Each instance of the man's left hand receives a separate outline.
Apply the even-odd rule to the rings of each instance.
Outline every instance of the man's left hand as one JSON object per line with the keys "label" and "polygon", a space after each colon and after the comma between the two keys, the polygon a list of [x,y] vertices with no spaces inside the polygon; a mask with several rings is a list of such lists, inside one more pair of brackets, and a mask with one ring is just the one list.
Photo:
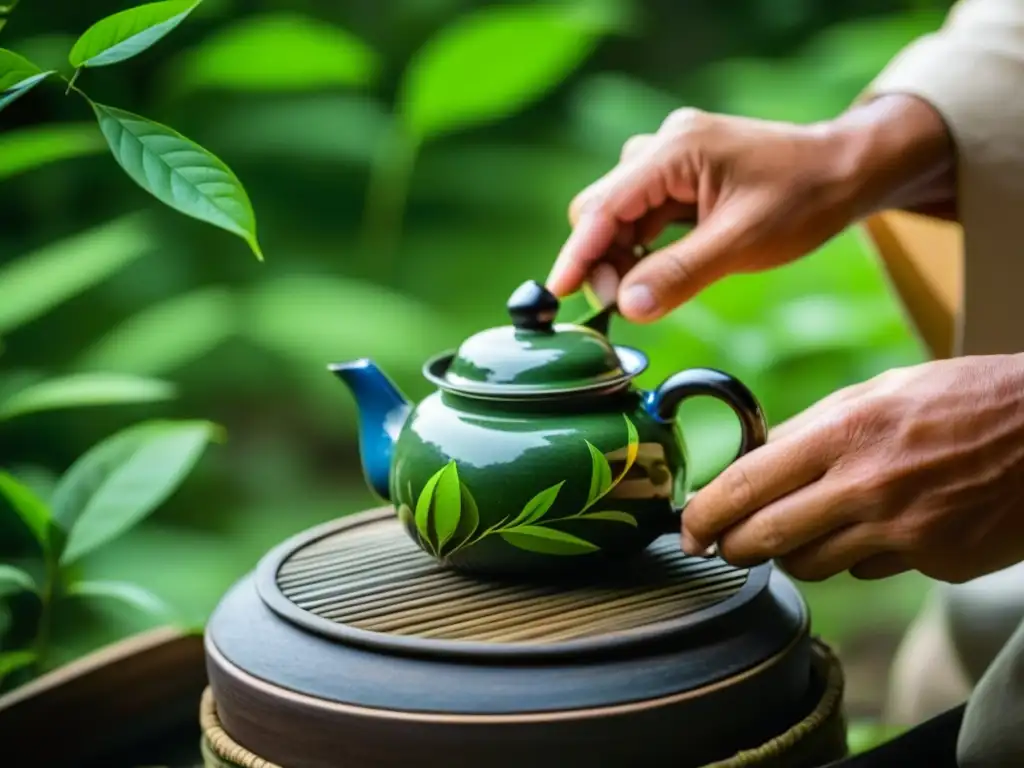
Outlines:
{"label": "man's left hand", "polygon": [[864,383],[837,392],[774,430],[768,443],[734,462],[690,500],[683,513],[683,550],[696,555],[717,542],[720,556],[734,565],[753,565],[773,558],[798,580],[818,581],[847,570],[860,579],[882,578],[912,569],[943,581],[962,582],[1024,560],[1024,355],[959,358],[890,371]]}

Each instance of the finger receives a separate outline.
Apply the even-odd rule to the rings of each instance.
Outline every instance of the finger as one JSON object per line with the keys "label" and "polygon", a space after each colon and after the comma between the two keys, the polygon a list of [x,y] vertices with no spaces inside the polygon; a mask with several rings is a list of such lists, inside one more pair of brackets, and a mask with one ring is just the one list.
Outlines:
{"label": "finger", "polygon": [[900,554],[895,552],[887,552],[880,554],[874,555],[853,566],[850,570],[852,576],[860,580],[876,580],[888,578],[910,571],[911,568]]}
{"label": "finger", "polygon": [[826,474],[822,479],[801,488],[767,505],[746,519],[724,532],[718,543],[720,556],[730,564],[748,566],[783,557],[820,538],[853,522],[855,509],[851,500],[856,498],[845,484]]}
{"label": "finger", "polygon": [[[660,167],[670,160],[664,138],[652,137],[650,139],[634,146],[627,159],[623,160],[610,171],[579,193],[570,204],[569,213],[570,222],[574,227],[589,212],[600,210],[613,217],[626,221],[636,220],[645,212],[636,202],[644,203],[654,186],[664,189],[665,179]],[[632,215],[626,215],[626,208],[639,209]]]}
{"label": "finger", "polygon": [[793,577],[806,582],[821,581],[849,570],[860,563],[886,551],[884,536],[876,527],[866,524],[855,524],[825,536],[779,559],[780,566]]}
{"label": "finger", "polygon": [[594,267],[616,242],[618,224],[615,219],[600,212],[583,217],[579,220],[558,256],[547,280],[547,288],[557,296],[566,296],[578,290]]}
{"label": "finger", "polygon": [[740,254],[739,246],[744,236],[745,219],[732,211],[719,209],[698,225],[685,237],[651,254],[638,265],[623,282],[619,298],[620,310],[624,317],[635,322],[648,322],[657,319],[691,298],[717,280],[729,273]]}
{"label": "finger", "polygon": [[688,224],[695,222],[697,215],[697,208],[695,204],[681,203],[673,200],[669,200],[661,207],[649,212],[635,222],[635,243],[646,245],[661,235],[664,230],[673,223]]}
{"label": "finger", "polygon": [[787,439],[770,442],[738,459],[693,496],[686,505],[682,516],[683,550],[689,554],[700,554],[717,541],[725,531],[776,500],[821,478],[830,466],[829,458],[834,449],[829,443],[829,432],[821,430],[808,434],[802,433]]}

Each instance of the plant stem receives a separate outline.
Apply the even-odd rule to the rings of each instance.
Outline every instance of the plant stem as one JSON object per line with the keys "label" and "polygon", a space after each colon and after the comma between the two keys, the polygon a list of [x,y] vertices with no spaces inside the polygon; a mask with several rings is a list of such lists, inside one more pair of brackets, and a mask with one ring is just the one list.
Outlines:
{"label": "plant stem", "polygon": [[59,575],[59,565],[55,557],[48,552],[46,555],[44,584],[40,594],[41,604],[39,623],[34,644],[34,648],[36,655],[36,667],[41,669],[45,668],[45,661],[48,651],[51,631],[52,613],[52,607],[56,594]]}
{"label": "plant stem", "polygon": [[400,243],[409,188],[418,153],[418,143],[406,134],[398,120],[394,119],[389,130],[379,142],[371,167],[363,214],[361,241],[362,250],[383,266],[384,276],[389,276]]}
{"label": "plant stem", "polygon": [[81,71],[80,67],[79,69],[76,69],[68,83],[65,95],[68,95],[74,88]]}

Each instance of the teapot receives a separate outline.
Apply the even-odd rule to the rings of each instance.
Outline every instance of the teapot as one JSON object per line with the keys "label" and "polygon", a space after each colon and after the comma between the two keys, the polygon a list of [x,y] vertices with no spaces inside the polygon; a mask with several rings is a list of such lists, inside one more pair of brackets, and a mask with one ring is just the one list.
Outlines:
{"label": "teapot", "polygon": [[359,448],[364,478],[375,493],[391,503],[408,536],[424,552],[453,569],[500,575],[525,575],[597,565],[640,553],[660,535],[679,530],[681,506],[674,502],[686,494],[688,448],[675,417],[680,402],[695,396],[711,396],[728,404],[743,426],[738,457],[764,444],[768,433],[764,413],[753,393],[735,377],[711,368],[691,368],[671,375],[650,392],[632,382],[648,366],[648,357],[634,348],[612,344],[607,337],[610,307],[581,323],[556,322],[560,301],[537,281],[527,281],[506,302],[511,324],[480,331],[456,348],[425,361],[423,374],[437,389],[414,406],[376,364],[366,358],[328,366],[350,388],[359,412]]}

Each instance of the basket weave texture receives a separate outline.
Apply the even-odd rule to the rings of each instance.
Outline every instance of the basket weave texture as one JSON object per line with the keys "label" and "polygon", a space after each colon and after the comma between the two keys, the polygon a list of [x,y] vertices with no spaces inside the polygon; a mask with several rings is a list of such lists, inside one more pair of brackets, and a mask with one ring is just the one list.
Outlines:
{"label": "basket weave texture", "polygon": [[[812,658],[817,678],[824,683],[821,695],[813,709],[805,718],[775,738],[753,749],[745,750],[723,760],[706,765],[701,768],[822,768],[846,756],[847,725],[843,707],[845,680],[841,664],[829,647],[820,641],[815,641]],[[201,701],[200,720],[203,733],[202,748],[206,768],[286,768],[261,758],[233,740],[221,725],[217,715],[216,702],[208,688]]]}

